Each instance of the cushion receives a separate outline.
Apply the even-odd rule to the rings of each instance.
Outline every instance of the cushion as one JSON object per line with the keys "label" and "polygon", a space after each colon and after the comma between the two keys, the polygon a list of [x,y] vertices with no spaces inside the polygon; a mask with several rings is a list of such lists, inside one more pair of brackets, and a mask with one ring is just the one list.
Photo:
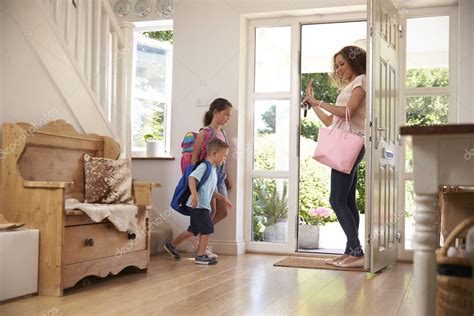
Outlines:
{"label": "cushion", "polygon": [[108,204],[133,203],[132,190],[132,181],[130,167],[131,163],[129,159],[120,159],[116,160],[100,157],[92,157],[84,153],[85,183],[85,203],[103,203]]}

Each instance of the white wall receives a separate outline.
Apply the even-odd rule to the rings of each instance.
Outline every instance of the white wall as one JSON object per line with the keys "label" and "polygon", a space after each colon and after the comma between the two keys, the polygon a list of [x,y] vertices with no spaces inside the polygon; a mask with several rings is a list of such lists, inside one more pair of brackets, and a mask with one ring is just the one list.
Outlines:
{"label": "white wall", "polygon": [[474,123],[474,104],[473,100],[474,94],[474,31],[474,1],[470,0],[459,0],[458,14],[459,22],[459,52],[458,56],[459,74],[459,90],[459,123]]}
{"label": "white wall", "polygon": [[1,20],[4,25],[3,50],[1,57],[3,64],[3,68],[1,72],[3,79],[3,92],[2,101],[3,105],[1,119],[1,123],[6,122],[24,121],[25,122],[40,124],[46,119],[57,119],[61,118],[69,122],[80,131],[82,131],[52,79],[30,45],[26,38],[36,32],[33,28],[28,32],[22,32],[16,22],[10,11],[4,7],[4,11]]}

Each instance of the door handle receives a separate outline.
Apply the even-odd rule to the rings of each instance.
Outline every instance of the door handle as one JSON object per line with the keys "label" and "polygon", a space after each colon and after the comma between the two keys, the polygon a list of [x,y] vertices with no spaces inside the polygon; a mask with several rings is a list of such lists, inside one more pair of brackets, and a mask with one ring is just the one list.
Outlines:
{"label": "door handle", "polygon": [[383,132],[387,133],[385,135],[385,138],[389,130],[388,127],[379,127],[378,124],[378,119],[376,116],[374,120],[375,136],[375,149],[378,149],[381,141],[381,133]]}
{"label": "door handle", "polygon": [[397,137],[397,141],[399,146],[403,145],[402,144],[402,141],[401,134],[398,134]]}

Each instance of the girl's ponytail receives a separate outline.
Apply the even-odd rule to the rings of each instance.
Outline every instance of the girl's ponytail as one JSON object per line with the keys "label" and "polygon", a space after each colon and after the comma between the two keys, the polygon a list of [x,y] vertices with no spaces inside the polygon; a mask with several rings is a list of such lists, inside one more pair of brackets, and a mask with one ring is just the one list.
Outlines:
{"label": "girl's ponytail", "polygon": [[205,126],[209,126],[212,121],[213,115],[213,111],[209,110],[205,113],[203,121],[204,125]]}
{"label": "girl's ponytail", "polygon": [[211,124],[214,114],[215,111],[220,112],[224,110],[229,107],[232,108],[232,104],[227,100],[223,98],[216,98],[210,105],[209,110],[205,113],[203,121],[205,127]]}

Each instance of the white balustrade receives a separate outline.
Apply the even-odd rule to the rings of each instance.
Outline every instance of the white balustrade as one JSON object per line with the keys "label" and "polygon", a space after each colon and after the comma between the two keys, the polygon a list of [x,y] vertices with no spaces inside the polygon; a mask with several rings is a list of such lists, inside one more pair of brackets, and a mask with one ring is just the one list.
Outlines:
{"label": "white balustrade", "polygon": [[82,1],[62,0],[40,0],[46,8],[46,12],[51,13],[51,20],[56,26],[60,40],[64,41],[64,46],[76,63],[85,83],[95,98],[98,108],[109,122],[116,135],[121,135],[120,130],[123,124],[120,119],[122,113],[127,113],[127,107],[122,89],[128,87],[126,75],[130,73],[125,67],[130,67],[127,62],[130,58],[124,58],[124,54],[130,54],[125,49],[126,45],[122,31],[107,0],[88,0]]}

